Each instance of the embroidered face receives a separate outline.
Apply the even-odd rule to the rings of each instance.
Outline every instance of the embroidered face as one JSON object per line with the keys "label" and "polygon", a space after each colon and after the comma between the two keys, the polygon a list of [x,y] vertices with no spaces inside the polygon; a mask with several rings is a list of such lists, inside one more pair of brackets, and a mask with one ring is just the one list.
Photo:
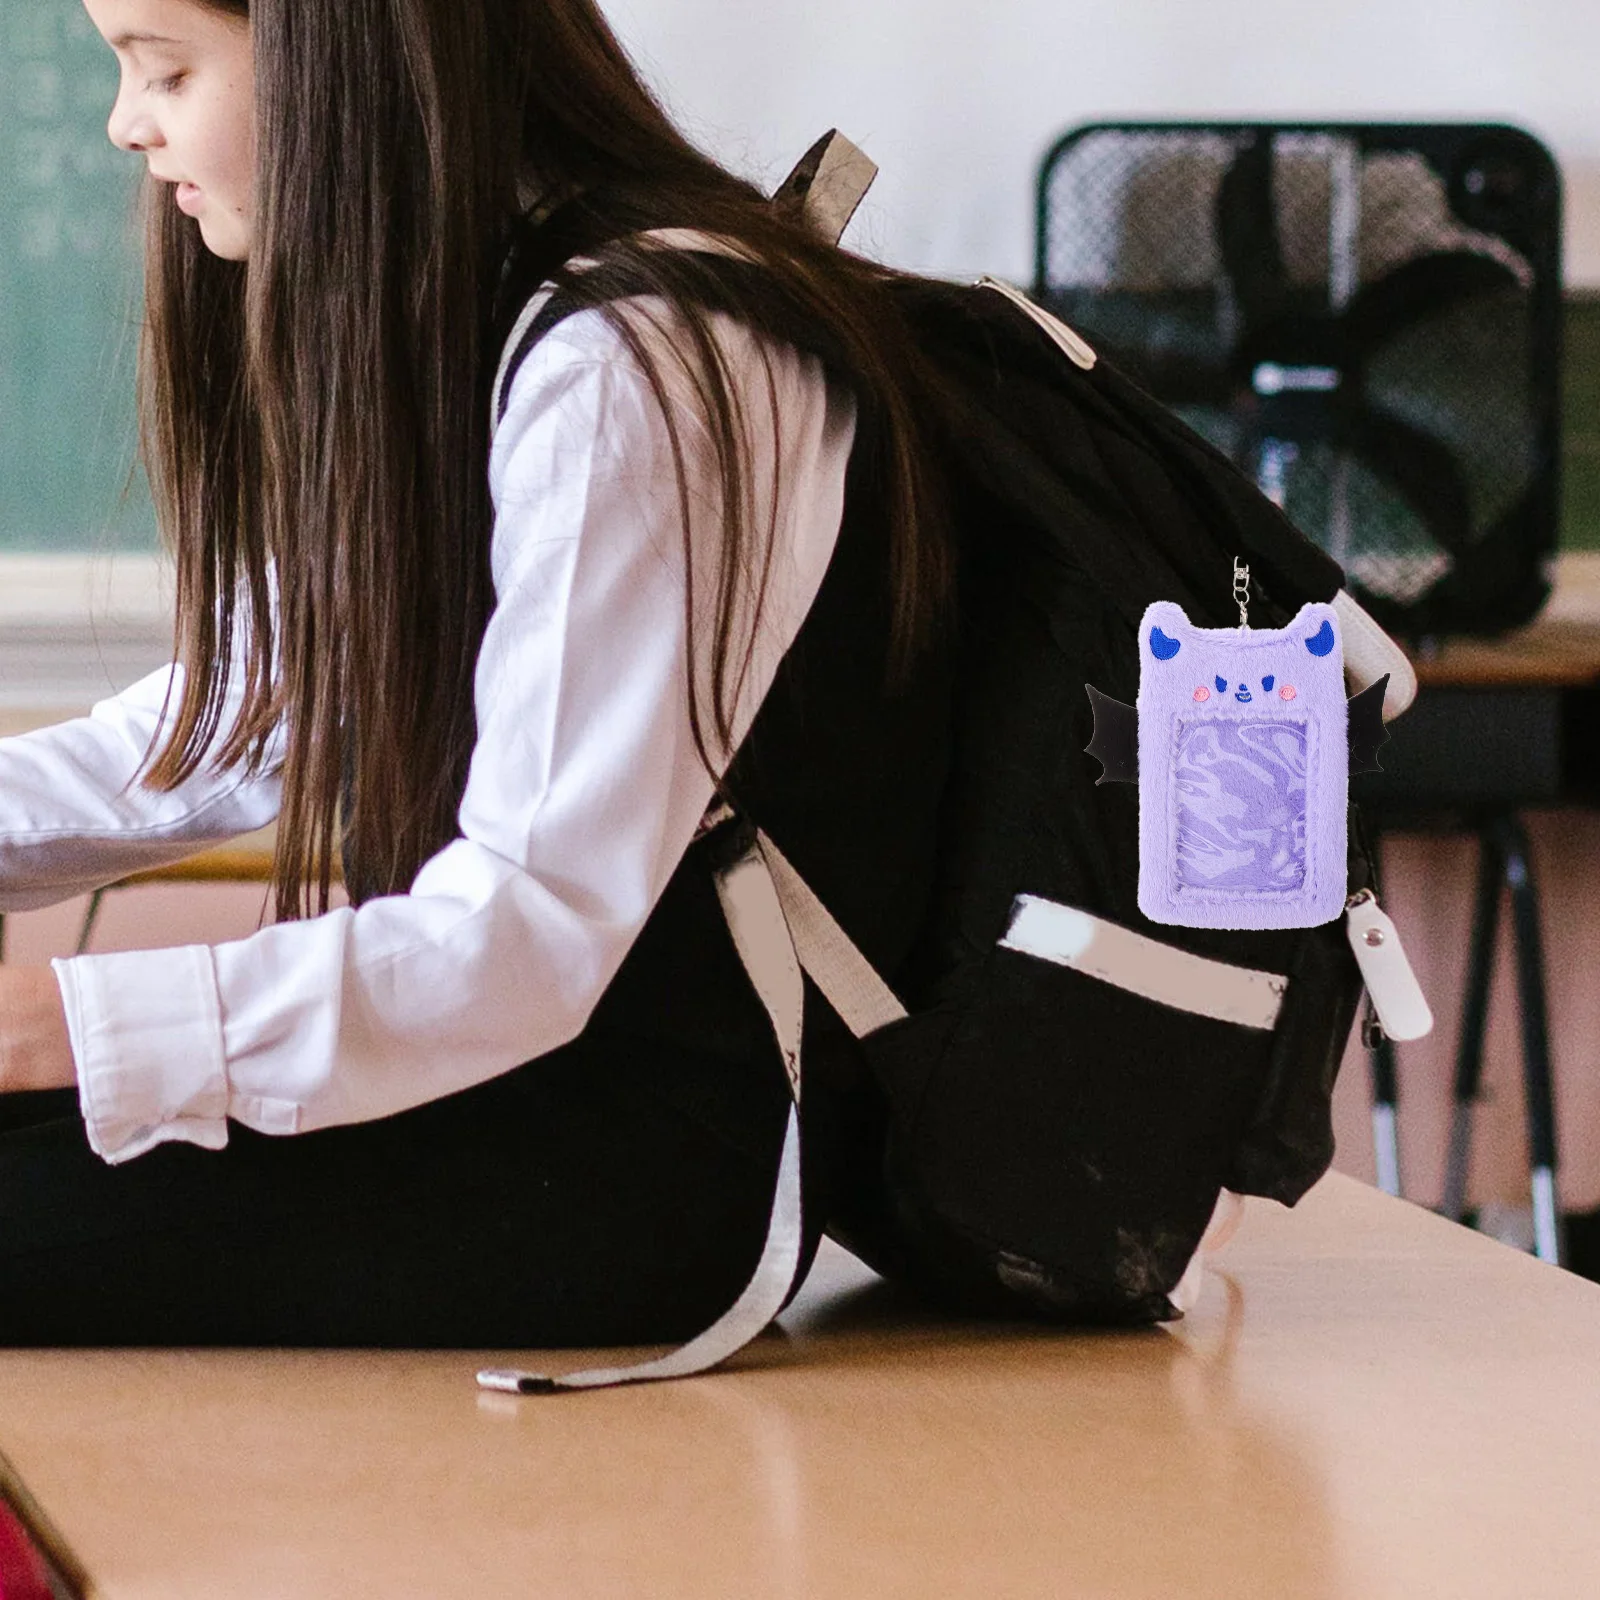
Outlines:
{"label": "embroidered face", "polygon": [[[1345,707],[1342,660],[1328,606],[1307,606],[1287,630],[1194,629],[1177,606],[1157,605],[1147,612],[1142,640],[1140,774],[1168,774],[1172,854],[1170,880],[1176,893],[1234,891],[1269,896],[1303,891],[1308,867],[1308,773],[1315,736],[1312,724],[1328,707]],[[1156,748],[1146,743],[1146,717],[1161,707],[1170,708],[1161,731],[1150,730]]]}
{"label": "embroidered face", "polygon": [[[1232,685],[1220,674],[1214,680],[1216,694],[1226,697],[1231,691],[1234,699],[1241,704],[1250,704],[1254,698],[1250,684],[1242,680]],[[1276,692],[1281,700],[1287,701],[1295,699],[1299,693],[1295,685],[1287,683],[1278,685],[1274,674],[1269,673],[1260,681],[1259,692],[1264,695]],[[1211,687],[1201,684],[1194,689],[1192,698],[1198,703],[1204,703],[1212,698],[1213,691]]]}

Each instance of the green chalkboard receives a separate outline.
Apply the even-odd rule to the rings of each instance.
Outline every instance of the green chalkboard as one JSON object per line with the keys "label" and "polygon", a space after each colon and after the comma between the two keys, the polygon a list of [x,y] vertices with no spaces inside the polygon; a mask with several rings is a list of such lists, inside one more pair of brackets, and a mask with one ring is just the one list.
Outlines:
{"label": "green chalkboard", "polygon": [[1590,291],[1570,297],[1568,308],[1563,410],[1565,435],[1564,510],[1563,547],[1571,549],[1600,550],[1600,293]]}
{"label": "green chalkboard", "polygon": [[117,83],[117,65],[78,0],[0,0],[0,552],[155,547],[154,522],[142,480],[123,498],[134,455],[133,379],[137,344],[138,252],[133,225],[133,199],[140,163],[109,144],[104,130]]}

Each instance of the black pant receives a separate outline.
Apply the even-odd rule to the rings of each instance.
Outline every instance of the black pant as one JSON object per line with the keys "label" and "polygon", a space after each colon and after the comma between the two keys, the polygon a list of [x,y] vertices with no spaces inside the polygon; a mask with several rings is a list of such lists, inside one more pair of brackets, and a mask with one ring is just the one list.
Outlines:
{"label": "black pant", "polygon": [[[601,1043],[579,1042],[498,1080],[383,1121],[275,1139],[234,1126],[222,1153],[173,1142],[113,1168],[88,1149],[74,1094],[0,1096],[0,1345],[207,1344],[454,1347],[534,1347],[679,1341],[695,1334],[733,1303],[747,1282],[765,1238],[787,1103],[775,1057],[738,1136],[662,1090],[662,1063],[620,1060]],[[821,1225],[808,1200],[807,1263]]]}

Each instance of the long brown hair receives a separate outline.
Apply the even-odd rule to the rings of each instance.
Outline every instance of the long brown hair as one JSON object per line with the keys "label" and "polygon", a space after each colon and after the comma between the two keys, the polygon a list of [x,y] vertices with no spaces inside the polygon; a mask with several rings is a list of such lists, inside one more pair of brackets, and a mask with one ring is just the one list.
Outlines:
{"label": "long brown hair", "polygon": [[[738,242],[763,268],[736,313],[777,338],[811,326],[861,406],[887,505],[895,621],[886,670],[903,672],[935,624],[950,580],[937,488],[912,398],[919,358],[879,267],[830,246],[692,147],[669,122],[591,0],[200,0],[251,21],[257,86],[254,232],[247,264],[212,258],[164,189],[147,193],[146,328],[141,353],[141,441],[162,527],[177,557],[177,654],[184,667],[171,733],[144,775],[151,787],[176,787],[204,761],[259,767],[280,722],[286,743],[274,883],[280,917],[326,907],[337,838],[354,845],[371,892],[404,892],[425,860],[450,840],[476,733],[472,677],[491,608],[488,391],[497,361],[497,293],[532,180],[573,200],[604,245],[601,270],[564,283],[599,304],[622,282],[666,299],[715,452],[723,489],[707,698],[690,685],[696,741],[714,772],[728,753],[750,638],[735,626],[742,595],[763,591],[773,528],[753,504],[746,418],[720,364],[708,309],[715,273],[700,256],[647,249],[631,236],[651,227],[695,227]],[[660,345],[616,304],[603,306],[667,407]],[[683,516],[693,662],[694,558],[680,434],[667,408]],[[242,710],[222,728],[232,675],[242,675]]]}

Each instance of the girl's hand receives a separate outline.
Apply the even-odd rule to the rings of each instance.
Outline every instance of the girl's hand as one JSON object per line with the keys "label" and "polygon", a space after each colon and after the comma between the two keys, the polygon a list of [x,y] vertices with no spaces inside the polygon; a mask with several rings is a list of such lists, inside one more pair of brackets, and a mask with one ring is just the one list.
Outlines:
{"label": "girl's hand", "polygon": [[69,1088],[76,1086],[76,1072],[61,994],[52,970],[47,967],[0,968],[0,1092]]}

